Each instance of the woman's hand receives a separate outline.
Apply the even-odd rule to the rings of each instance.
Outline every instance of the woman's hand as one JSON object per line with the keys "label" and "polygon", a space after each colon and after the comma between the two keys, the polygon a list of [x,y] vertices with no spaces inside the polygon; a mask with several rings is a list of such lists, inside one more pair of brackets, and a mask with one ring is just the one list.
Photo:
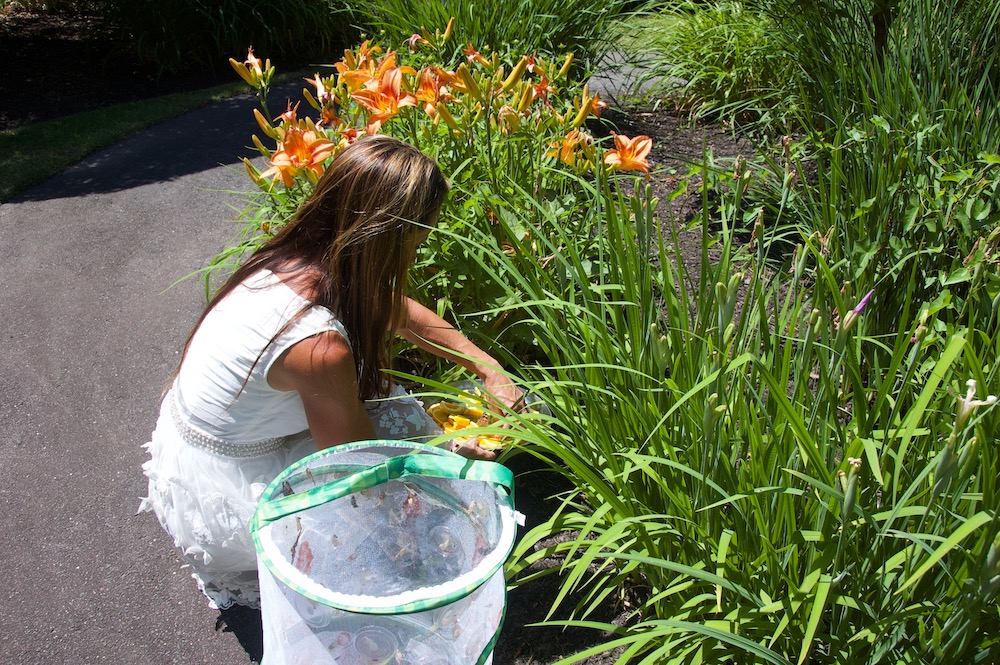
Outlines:
{"label": "woman's hand", "polygon": [[496,459],[496,453],[481,447],[476,437],[467,437],[469,438],[454,439],[448,443],[449,450],[462,456],[468,459],[492,461]]}
{"label": "woman's hand", "polygon": [[486,397],[491,400],[498,413],[504,411],[515,413],[519,412],[524,406],[524,392],[513,383],[510,377],[498,372],[494,372],[486,375],[483,380]]}

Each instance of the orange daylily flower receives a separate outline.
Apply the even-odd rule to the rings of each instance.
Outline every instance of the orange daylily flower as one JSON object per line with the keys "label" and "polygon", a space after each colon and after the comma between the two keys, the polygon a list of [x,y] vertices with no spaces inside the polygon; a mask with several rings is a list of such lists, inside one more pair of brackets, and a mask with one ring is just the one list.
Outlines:
{"label": "orange daylily flower", "polygon": [[397,69],[404,74],[414,75],[416,72],[412,67],[404,66],[397,67],[396,62],[396,51],[389,51],[378,63],[373,69],[370,80],[364,86],[374,89],[378,88],[386,73],[393,69]]}
{"label": "orange daylily flower", "polygon": [[433,67],[428,67],[421,72],[419,85],[415,95],[417,100],[424,103],[424,110],[432,119],[437,116],[436,105],[439,101],[448,96],[446,87],[442,85],[442,78],[438,69]]}
{"label": "orange daylily flower", "polygon": [[378,45],[369,47],[369,40],[365,40],[359,47],[356,54],[345,48],[343,62],[347,65],[348,69],[367,69],[372,61],[374,54],[381,53],[381,49]]}
{"label": "orange daylily flower", "polygon": [[324,125],[336,125],[342,121],[336,113],[336,107],[325,107],[321,112],[320,119],[318,124]]}
{"label": "orange daylily flower", "polygon": [[248,50],[248,55],[245,64],[252,73],[259,78],[263,75],[262,66],[263,64],[261,60],[255,56],[251,46]]}
{"label": "orange daylily flower", "polygon": [[595,93],[593,100],[592,107],[592,112],[597,118],[601,118],[601,112],[605,109],[609,107],[609,103],[601,99],[599,94]]}
{"label": "orange daylily flower", "polygon": [[286,128],[284,136],[275,152],[270,159],[272,166],[260,174],[261,178],[275,177],[280,178],[286,187],[294,186],[296,174],[303,173],[314,182],[323,172],[325,168],[323,163],[337,148],[336,144],[323,137],[313,128],[304,128],[296,124]]}
{"label": "orange daylily flower", "polygon": [[649,136],[641,135],[631,139],[623,135],[613,133],[615,148],[607,152],[604,157],[604,163],[610,166],[612,170],[638,170],[649,174],[649,165],[646,159],[652,147],[652,141]]}
{"label": "orange daylily flower", "polygon": [[581,150],[579,149],[582,145],[584,150],[588,149],[594,140],[589,134],[578,129],[574,129],[568,133],[562,141],[556,141],[551,144],[551,149],[547,154],[548,156],[557,157],[564,163],[570,166],[575,166],[577,163],[577,158]]}
{"label": "orange daylily flower", "polygon": [[337,134],[342,138],[339,142],[338,147],[342,149],[354,143],[360,135],[360,131],[356,128],[347,126],[337,129]]}
{"label": "orange daylily flower", "polygon": [[[374,77],[376,68],[373,55],[381,52],[381,48],[377,46],[369,47],[369,43],[366,39],[359,48],[356,54],[349,50],[344,50],[344,59],[334,64],[340,78],[346,85],[348,92],[352,92],[365,85]],[[394,53],[389,53],[384,60],[392,56],[394,63]]]}
{"label": "orange daylily flower", "polygon": [[397,115],[402,107],[417,105],[417,100],[415,96],[401,89],[402,70],[395,67],[384,72],[379,81],[377,89],[367,87],[352,94],[352,98],[365,108],[369,113],[367,133],[372,134],[377,133],[383,122]]}
{"label": "orange daylily flower", "polygon": [[414,33],[408,40],[408,47],[411,52],[415,52],[420,45],[428,45],[431,43],[419,33]]}
{"label": "orange daylily flower", "polygon": [[555,88],[549,84],[548,77],[543,73],[539,83],[534,86],[534,97],[540,99],[545,103],[548,104],[548,94],[556,92]]}
{"label": "orange daylily flower", "polygon": [[460,76],[456,72],[442,69],[436,67],[436,74],[440,77],[442,84],[450,87],[460,92],[467,93],[468,91]]}
{"label": "orange daylily flower", "polygon": [[476,62],[483,65],[489,66],[490,64],[488,60],[477,50],[476,50],[470,42],[466,47],[463,48],[463,52],[469,63]]}
{"label": "orange daylily flower", "polygon": [[335,63],[341,81],[345,83],[348,92],[352,92],[364,86],[372,78],[372,74],[367,68],[351,69],[343,62]]}

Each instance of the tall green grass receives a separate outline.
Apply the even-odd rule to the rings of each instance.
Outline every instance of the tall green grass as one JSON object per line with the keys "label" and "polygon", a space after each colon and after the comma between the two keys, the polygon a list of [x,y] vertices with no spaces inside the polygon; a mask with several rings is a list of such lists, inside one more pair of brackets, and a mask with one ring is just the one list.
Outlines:
{"label": "tall green grass", "polygon": [[[795,255],[776,272],[767,266],[768,239],[763,229],[753,252],[741,253],[731,244],[731,218],[713,235],[707,212],[702,219],[705,240],[700,272],[690,276],[673,243],[662,241],[649,192],[624,197],[599,178],[579,185],[588,195],[580,236],[596,240],[578,243],[560,214],[535,206],[518,217],[531,236],[500,226],[517,251],[500,253],[494,236],[467,232],[467,250],[490,280],[508,283],[519,326],[530,330],[545,361],[523,368],[527,388],[544,398],[552,416],[530,415],[520,423],[524,452],[539,456],[575,484],[557,514],[524,537],[510,572],[516,576],[542,558],[563,557],[562,568],[523,576],[524,585],[540,574],[562,574],[562,593],[555,602],[583,594],[568,622],[612,631],[613,639],[566,662],[617,647],[625,650],[617,662],[990,662],[1000,654],[996,594],[1000,582],[997,495],[1000,462],[994,445],[998,412],[980,406],[967,421],[957,416],[968,378],[978,380],[978,397],[997,385],[998,334],[953,327],[941,338],[930,334],[933,316],[918,319],[914,308],[900,312],[900,326],[892,336],[870,336],[866,312],[853,313],[859,296],[844,296],[815,239],[804,238]],[[639,600],[626,626],[590,622],[590,612],[629,589]],[[543,266],[519,237],[529,237],[554,259]],[[708,262],[709,248],[721,250],[721,260]],[[545,546],[554,532],[571,535]]]}
{"label": "tall green grass", "polygon": [[768,11],[785,18],[779,34],[783,44],[793,44],[803,73],[801,126],[809,132],[806,152],[815,156],[819,174],[816,188],[805,188],[796,216],[821,234],[832,228],[829,251],[850,264],[847,277],[856,281],[882,280],[898,297],[884,300],[881,313],[889,329],[903,299],[921,299],[944,290],[953,300],[956,317],[964,316],[970,307],[985,313],[999,292],[998,283],[983,273],[995,272],[996,263],[976,253],[983,246],[989,255],[998,242],[993,232],[1000,218],[995,199],[1000,185],[1000,36],[1000,2],[969,3],[916,0],[886,4],[885,16],[861,2],[819,2],[802,12],[779,0]]}
{"label": "tall green grass", "polygon": [[422,2],[418,0],[385,0],[381,2],[358,4],[353,9],[357,20],[364,25],[383,31],[389,44],[401,44],[414,33],[426,30],[444,29],[451,18],[455,18],[454,35],[449,45],[455,52],[445,55],[445,61],[461,54],[461,47],[471,44],[478,49],[486,47],[500,54],[505,61],[526,54],[538,53],[551,56],[560,56],[573,51],[581,64],[592,64],[612,46],[615,36],[614,28],[620,18],[635,10],[636,3],[626,0],[513,0],[501,2],[466,2],[459,0],[443,0],[439,2]]}
{"label": "tall green grass", "polygon": [[648,96],[668,96],[672,104],[696,118],[719,118],[747,127],[759,123],[770,125],[782,122],[798,85],[799,70],[795,61],[781,46],[776,36],[779,30],[776,19],[743,2],[731,1],[705,3],[688,0],[682,2],[660,4],[649,12],[662,18],[662,26],[653,25],[652,35],[646,35],[643,48],[649,56],[641,63],[648,79],[655,79]]}
{"label": "tall green grass", "polygon": [[962,320],[974,311],[981,318],[993,309],[1000,290],[997,274],[997,193],[1000,186],[1000,29],[1000,3],[914,0],[873,4],[859,0],[825,0],[814,3],[768,0],[762,2],[713,4],[689,11],[687,20],[694,30],[669,39],[663,57],[677,56],[671,70],[688,81],[674,96],[702,116],[745,119],[768,147],[751,195],[763,206],[767,225],[792,227],[822,240],[823,251],[838,279],[865,291],[878,283],[883,296],[876,303],[878,330],[887,334],[897,329],[898,313],[906,304],[937,298],[951,320]]}

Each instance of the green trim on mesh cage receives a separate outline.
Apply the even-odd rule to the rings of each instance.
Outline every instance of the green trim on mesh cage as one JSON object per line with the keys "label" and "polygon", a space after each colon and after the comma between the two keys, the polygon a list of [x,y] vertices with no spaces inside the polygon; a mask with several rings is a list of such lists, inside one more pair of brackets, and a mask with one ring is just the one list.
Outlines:
{"label": "green trim on mesh cage", "polygon": [[[401,441],[373,440],[338,446],[336,452],[377,447],[405,448],[411,451],[388,459],[363,471],[302,492],[272,500],[266,500],[280,491],[283,481],[315,459],[333,453],[331,449],[321,450],[293,464],[275,478],[265,491],[251,522],[251,532],[260,562],[288,588],[313,601],[349,612],[371,614],[403,614],[426,611],[452,603],[470,594],[493,576],[503,565],[514,546],[515,519],[512,505],[513,475],[510,470],[494,462],[470,461],[454,453],[427,445]],[[481,481],[505,489],[506,495],[498,490],[498,498],[506,500],[507,505],[498,506],[502,525],[499,543],[508,542],[506,550],[496,549],[481,561],[478,570],[474,569],[448,583],[397,594],[402,597],[417,596],[415,601],[393,604],[376,597],[345,596],[340,601],[330,597],[340,595],[302,575],[303,583],[296,582],[282,570],[291,564],[277,550],[271,538],[261,539],[261,532],[276,520],[376,485],[407,476],[423,476]],[[368,605],[347,600],[369,600]]]}
{"label": "green trim on mesh cage", "polygon": [[[510,493],[513,486],[513,473],[504,466],[491,462],[468,460],[457,455],[453,457],[418,455],[399,455],[340,479],[300,492],[276,499],[262,500],[258,505],[250,526],[251,532],[279,519],[306,510],[395,479],[400,479],[410,475],[454,479],[482,481],[503,487]],[[280,475],[283,481],[289,474],[284,473]]]}

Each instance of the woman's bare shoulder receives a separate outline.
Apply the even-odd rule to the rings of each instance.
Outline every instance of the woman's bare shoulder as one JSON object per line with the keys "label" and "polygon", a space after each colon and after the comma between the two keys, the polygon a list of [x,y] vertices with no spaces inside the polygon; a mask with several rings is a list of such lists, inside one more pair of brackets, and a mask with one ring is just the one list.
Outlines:
{"label": "woman's bare shoulder", "polygon": [[272,366],[268,375],[268,382],[277,390],[295,390],[301,392],[303,388],[311,389],[328,388],[334,383],[340,387],[346,382],[352,384],[356,381],[356,370],[353,356],[347,340],[337,331],[329,330],[308,337],[294,344],[281,355]]}

